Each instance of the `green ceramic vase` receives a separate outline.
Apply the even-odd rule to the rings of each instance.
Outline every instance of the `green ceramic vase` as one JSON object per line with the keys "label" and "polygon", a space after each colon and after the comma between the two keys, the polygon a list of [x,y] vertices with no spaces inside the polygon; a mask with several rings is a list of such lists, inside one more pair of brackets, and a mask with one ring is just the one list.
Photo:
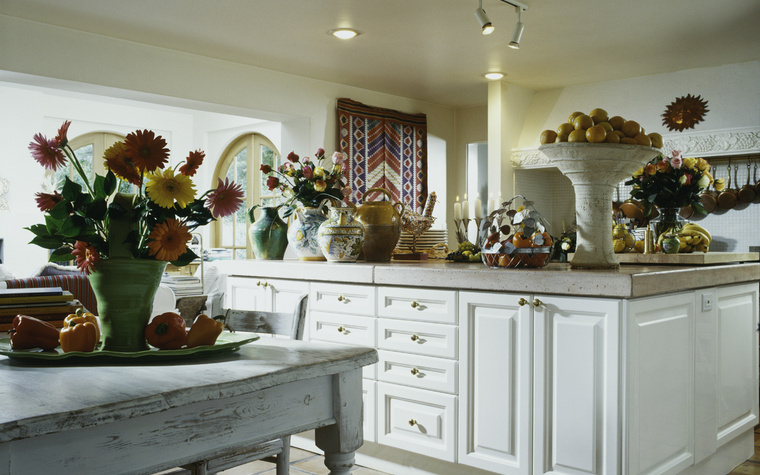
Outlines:
{"label": "green ceramic vase", "polygon": [[[248,234],[252,249],[256,259],[275,260],[282,260],[288,244],[287,235],[288,226],[280,217],[278,211],[281,206],[272,207],[254,205],[248,212],[249,219],[251,223]],[[257,208],[262,211],[257,221],[254,212]]]}
{"label": "green ceramic vase", "polygon": [[126,352],[144,351],[148,349],[144,333],[151,315],[154,298],[166,266],[166,262],[149,259],[118,258],[100,260],[94,267],[89,277],[90,283],[96,296],[104,350]]}

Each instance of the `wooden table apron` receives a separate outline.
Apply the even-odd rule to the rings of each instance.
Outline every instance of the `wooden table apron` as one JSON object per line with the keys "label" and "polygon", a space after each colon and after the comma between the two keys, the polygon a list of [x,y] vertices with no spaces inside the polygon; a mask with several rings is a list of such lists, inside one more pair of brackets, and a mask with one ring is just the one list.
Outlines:
{"label": "wooden table apron", "polygon": [[151,473],[286,435],[316,428],[317,445],[325,451],[325,464],[335,473],[346,473],[353,463],[353,453],[362,443],[362,410],[361,367],[377,361],[376,350],[310,342],[266,339],[245,346],[235,353],[206,360],[195,360],[186,364],[42,367],[16,364],[3,356],[0,360],[0,474],[88,474]]}

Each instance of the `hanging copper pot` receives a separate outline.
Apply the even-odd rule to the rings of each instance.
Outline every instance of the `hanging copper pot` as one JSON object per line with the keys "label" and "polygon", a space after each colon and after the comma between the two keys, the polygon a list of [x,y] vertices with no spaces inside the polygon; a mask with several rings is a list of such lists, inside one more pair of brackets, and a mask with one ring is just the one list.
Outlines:
{"label": "hanging copper pot", "polygon": [[690,218],[693,215],[694,211],[692,206],[691,205],[687,205],[687,206],[682,207],[679,212],[679,215],[686,219]]}
{"label": "hanging copper pot", "polygon": [[721,208],[726,209],[731,209],[735,207],[738,202],[738,198],[735,190],[731,189],[732,182],[731,171],[731,165],[729,159],[729,164],[727,168],[728,172],[728,182],[726,187],[718,196],[718,204]]}
{"label": "hanging copper pot", "polygon": [[701,203],[707,214],[714,212],[717,207],[717,202],[718,192],[710,189],[709,184],[708,187],[700,193],[699,198]]}
{"label": "hanging copper pot", "polygon": [[757,169],[758,171],[758,166],[757,161],[755,161],[754,166],[754,175],[753,177],[755,181],[756,182],[754,186],[755,192],[757,196],[760,196],[760,179],[758,179],[758,174]]}
{"label": "hanging copper pot", "polygon": [[[750,182],[750,164],[748,160],[747,165],[747,179],[746,184],[741,187],[738,192],[738,199],[740,203],[749,203],[753,201],[755,197],[755,191],[754,187]],[[735,169],[737,181],[737,187],[738,185],[738,165],[736,165]]]}

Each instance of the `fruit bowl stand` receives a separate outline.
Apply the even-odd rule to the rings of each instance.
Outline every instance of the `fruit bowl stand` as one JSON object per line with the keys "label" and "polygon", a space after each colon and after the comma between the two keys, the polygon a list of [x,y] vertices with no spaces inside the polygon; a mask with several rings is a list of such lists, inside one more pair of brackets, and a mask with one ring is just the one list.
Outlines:
{"label": "fruit bowl stand", "polygon": [[660,153],[659,149],[640,145],[564,142],[560,143],[540,145],[539,150],[572,182],[575,193],[575,208],[577,231],[576,251],[570,263],[571,267],[584,268],[616,268],[620,265],[614,253],[612,231],[612,209],[613,191],[619,183]]}

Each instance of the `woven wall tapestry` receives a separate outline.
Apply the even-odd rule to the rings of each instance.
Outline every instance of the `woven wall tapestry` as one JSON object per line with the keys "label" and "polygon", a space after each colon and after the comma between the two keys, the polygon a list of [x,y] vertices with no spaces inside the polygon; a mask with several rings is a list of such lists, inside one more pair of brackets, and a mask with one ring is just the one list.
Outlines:
{"label": "woven wall tapestry", "polygon": [[[366,190],[377,187],[384,188],[392,194],[394,200],[408,205],[418,213],[422,213],[427,197],[427,123],[425,114],[408,114],[392,110],[368,106],[349,99],[338,99],[337,115],[339,148],[350,160],[349,174],[348,178],[352,191],[350,198],[353,203],[359,203]],[[380,199],[385,195],[375,196],[370,195],[369,199]]]}

